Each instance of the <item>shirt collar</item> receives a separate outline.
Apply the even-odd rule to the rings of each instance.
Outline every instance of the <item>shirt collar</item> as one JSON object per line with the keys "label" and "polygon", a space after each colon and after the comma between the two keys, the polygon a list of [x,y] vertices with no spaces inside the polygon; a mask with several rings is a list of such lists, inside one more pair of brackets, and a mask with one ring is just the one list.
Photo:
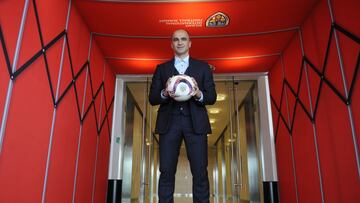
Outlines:
{"label": "shirt collar", "polygon": [[189,64],[189,55],[188,55],[183,59],[182,59],[177,56],[175,56],[175,64],[177,64],[181,62],[185,62],[183,63]]}

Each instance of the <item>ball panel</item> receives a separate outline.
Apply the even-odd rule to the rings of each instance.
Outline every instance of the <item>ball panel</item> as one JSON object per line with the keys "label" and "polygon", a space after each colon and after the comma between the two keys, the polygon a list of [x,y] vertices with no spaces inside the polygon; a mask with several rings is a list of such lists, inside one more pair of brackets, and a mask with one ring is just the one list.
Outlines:
{"label": "ball panel", "polygon": [[167,87],[167,90],[172,98],[177,101],[186,101],[190,99],[191,98],[194,91],[194,85],[195,85],[193,81],[190,76],[184,75],[176,75],[170,78],[170,82]]}

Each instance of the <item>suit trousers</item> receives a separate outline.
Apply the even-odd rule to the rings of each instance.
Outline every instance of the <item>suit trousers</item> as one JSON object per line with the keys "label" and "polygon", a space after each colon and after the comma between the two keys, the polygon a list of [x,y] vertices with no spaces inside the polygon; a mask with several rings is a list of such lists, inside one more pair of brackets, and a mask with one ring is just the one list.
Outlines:
{"label": "suit trousers", "polygon": [[160,134],[159,140],[160,154],[160,175],[158,193],[159,199],[159,203],[173,203],[174,201],[173,195],[175,186],[175,177],[180,147],[183,139],[184,139],[186,148],[187,156],[189,161],[192,174],[192,183],[193,203],[209,203],[209,184],[207,168],[208,164],[207,139],[207,134],[195,134],[193,129],[190,115],[177,114],[173,114],[171,124],[166,134]]}

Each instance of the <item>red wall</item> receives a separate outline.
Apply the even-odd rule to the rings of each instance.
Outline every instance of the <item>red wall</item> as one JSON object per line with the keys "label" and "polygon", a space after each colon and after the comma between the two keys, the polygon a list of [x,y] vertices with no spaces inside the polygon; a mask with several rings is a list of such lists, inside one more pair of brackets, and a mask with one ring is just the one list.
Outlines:
{"label": "red wall", "polygon": [[[359,74],[354,71],[360,56],[360,26],[359,22],[360,16],[360,1],[354,0],[332,0],[331,3],[334,22],[356,36],[354,41],[335,28],[339,40],[339,51],[336,46],[335,35],[333,34],[328,48],[328,44],[332,22],[327,1],[321,0],[302,24],[299,31],[289,43],[281,58],[272,68],[269,74],[272,100],[274,115],[274,129],[276,129],[276,151],[277,155],[280,202],[323,202],[332,202],[336,203],[343,202],[360,202],[360,185],[359,176],[355,154],[360,152],[354,146],[354,140],[359,147],[360,141],[360,91]],[[344,84],[337,51],[341,52],[347,91],[348,92],[355,76],[353,94],[345,96]],[[314,65],[313,69],[302,57],[304,56]],[[351,130],[351,117],[352,117],[355,134]],[[335,93],[339,92],[343,100]],[[320,75],[325,75],[322,81]],[[326,58],[327,47],[329,52]],[[351,102],[348,106],[345,101]],[[304,55],[302,51],[302,45],[304,49]],[[325,69],[324,74],[320,74]]]}
{"label": "red wall", "polygon": [[[2,41],[5,45],[0,44],[0,119],[5,118],[3,128],[4,134],[0,154],[0,202],[39,202],[43,199],[47,202],[71,202],[73,198],[78,202],[91,202],[93,197],[95,202],[104,202],[106,197],[111,125],[112,99],[113,101],[115,77],[97,46],[95,40],[90,44],[90,32],[74,6],[69,4],[69,0],[37,0],[33,1],[17,0],[0,1],[0,24],[3,36]],[[11,80],[7,64],[7,54],[11,67],[14,63],[14,59],[22,18],[25,23],[15,72],[24,67],[22,72]],[[70,11],[66,35],[64,34],[42,54],[41,50],[66,29],[66,23],[70,7]],[[34,61],[24,66],[36,53],[41,53]],[[25,2],[28,2],[27,12],[23,15]],[[8,107],[4,104],[7,99],[10,103]],[[42,40],[39,33],[38,25],[40,25]],[[89,65],[82,68],[89,60]],[[39,22],[35,19],[38,13]],[[61,56],[64,49],[63,61]],[[63,44],[68,40],[63,49]],[[89,48],[90,56],[88,61]],[[63,64],[61,69],[61,59]]]}

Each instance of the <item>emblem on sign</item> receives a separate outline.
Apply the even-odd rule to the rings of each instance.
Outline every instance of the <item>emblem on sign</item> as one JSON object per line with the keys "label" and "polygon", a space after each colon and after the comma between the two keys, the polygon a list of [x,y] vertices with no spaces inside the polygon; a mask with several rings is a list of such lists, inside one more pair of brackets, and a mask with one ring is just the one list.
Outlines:
{"label": "emblem on sign", "polygon": [[228,25],[230,20],[228,16],[225,14],[221,12],[217,12],[209,17],[206,21],[206,27],[224,27]]}

